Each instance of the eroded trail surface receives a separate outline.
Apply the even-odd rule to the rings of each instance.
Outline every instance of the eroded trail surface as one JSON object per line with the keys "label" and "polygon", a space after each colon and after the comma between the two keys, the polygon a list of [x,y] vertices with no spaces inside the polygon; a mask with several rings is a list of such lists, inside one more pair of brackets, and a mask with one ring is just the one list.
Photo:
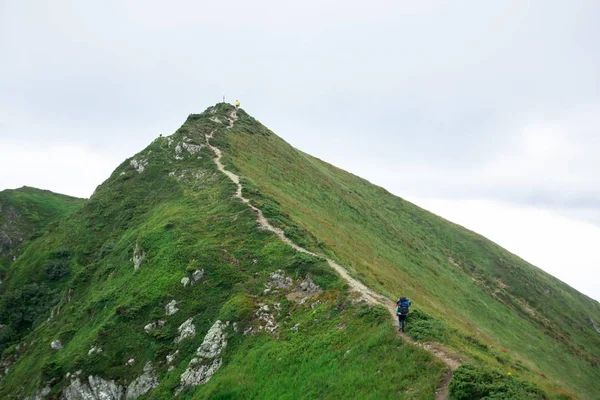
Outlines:
{"label": "eroded trail surface", "polygon": [[[347,282],[351,290],[359,294],[361,299],[372,305],[383,305],[390,313],[395,325],[397,319],[394,302],[375,292],[356,279],[349,275],[348,271],[343,267],[331,259],[323,255],[312,252],[299,246],[286,237],[283,230],[271,225],[265,217],[260,209],[252,205],[249,199],[242,196],[242,186],[240,182],[239,176],[225,169],[222,163],[222,153],[220,149],[210,144],[210,140],[216,131],[212,131],[206,138],[207,146],[215,153],[216,157],[214,161],[220,171],[227,176],[235,183],[237,187],[235,197],[239,199],[246,204],[255,212],[259,226],[264,229],[274,233],[284,242],[299,252],[325,259],[330,266]],[[415,341],[403,333],[399,333],[405,341],[423,348],[445,363],[448,367],[447,371],[444,375],[436,392],[436,400],[443,400],[448,399],[449,391],[449,385],[452,373],[461,363],[459,359],[444,349],[441,345],[428,343],[423,344]],[[232,128],[237,118],[237,114],[235,109],[229,114],[229,122],[227,129]]]}

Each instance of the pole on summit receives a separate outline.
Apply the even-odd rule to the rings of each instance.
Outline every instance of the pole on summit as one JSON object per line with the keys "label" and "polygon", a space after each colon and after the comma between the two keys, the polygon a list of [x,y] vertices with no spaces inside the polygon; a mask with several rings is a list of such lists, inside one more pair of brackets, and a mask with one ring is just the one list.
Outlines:
{"label": "pole on summit", "polygon": [[225,95],[223,95],[223,103],[225,103]]}

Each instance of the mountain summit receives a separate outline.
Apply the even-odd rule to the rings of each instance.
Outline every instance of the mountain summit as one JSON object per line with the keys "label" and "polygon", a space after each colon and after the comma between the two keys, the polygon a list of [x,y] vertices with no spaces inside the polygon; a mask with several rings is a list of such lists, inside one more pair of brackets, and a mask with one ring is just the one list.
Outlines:
{"label": "mountain summit", "polygon": [[[81,208],[29,243],[10,267],[0,301],[0,345],[2,349],[0,394],[3,398],[70,399],[258,398],[393,398],[417,399],[452,398],[595,398],[600,391],[600,304],[477,234],[442,219],[361,179],[293,148],[244,111],[222,103],[192,116],[172,136],[156,138],[146,149],[122,163]],[[405,335],[398,335],[394,319],[394,302],[402,294],[413,300]]]}

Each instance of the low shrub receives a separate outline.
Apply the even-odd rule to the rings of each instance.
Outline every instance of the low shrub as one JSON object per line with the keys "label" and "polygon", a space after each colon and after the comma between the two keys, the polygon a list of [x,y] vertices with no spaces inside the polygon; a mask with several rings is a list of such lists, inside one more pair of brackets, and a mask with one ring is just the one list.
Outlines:
{"label": "low shrub", "polygon": [[407,334],[416,340],[434,340],[440,342],[446,342],[446,338],[448,334],[448,328],[445,323],[422,311],[418,310],[412,310],[407,317],[405,330]]}
{"label": "low shrub", "polygon": [[541,400],[547,398],[544,392],[536,386],[511,375],[501,373],[486,367],[464,364],[455,371],[450,386],[450,392],[453,399],[460,400],[483,399],[537,399]]}

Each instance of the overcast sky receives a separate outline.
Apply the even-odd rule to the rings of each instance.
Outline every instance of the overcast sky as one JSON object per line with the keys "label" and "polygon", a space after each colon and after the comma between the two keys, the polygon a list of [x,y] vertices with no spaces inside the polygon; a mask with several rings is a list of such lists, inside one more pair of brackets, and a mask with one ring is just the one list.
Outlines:
{"label": "overcast sky", "polygon": [[200,112],[225,96],[232,102],[239,97],[242,107],[296,147],[368,179],[405,198],[484,235],[600,301],[600,65],[600,3],[596,1],[413,1],[264,1],[32,1],[0,0],[0,190],[28,185],[87,198],[121,161],[144,148],[155,136],[172,134],[191,112]]}

